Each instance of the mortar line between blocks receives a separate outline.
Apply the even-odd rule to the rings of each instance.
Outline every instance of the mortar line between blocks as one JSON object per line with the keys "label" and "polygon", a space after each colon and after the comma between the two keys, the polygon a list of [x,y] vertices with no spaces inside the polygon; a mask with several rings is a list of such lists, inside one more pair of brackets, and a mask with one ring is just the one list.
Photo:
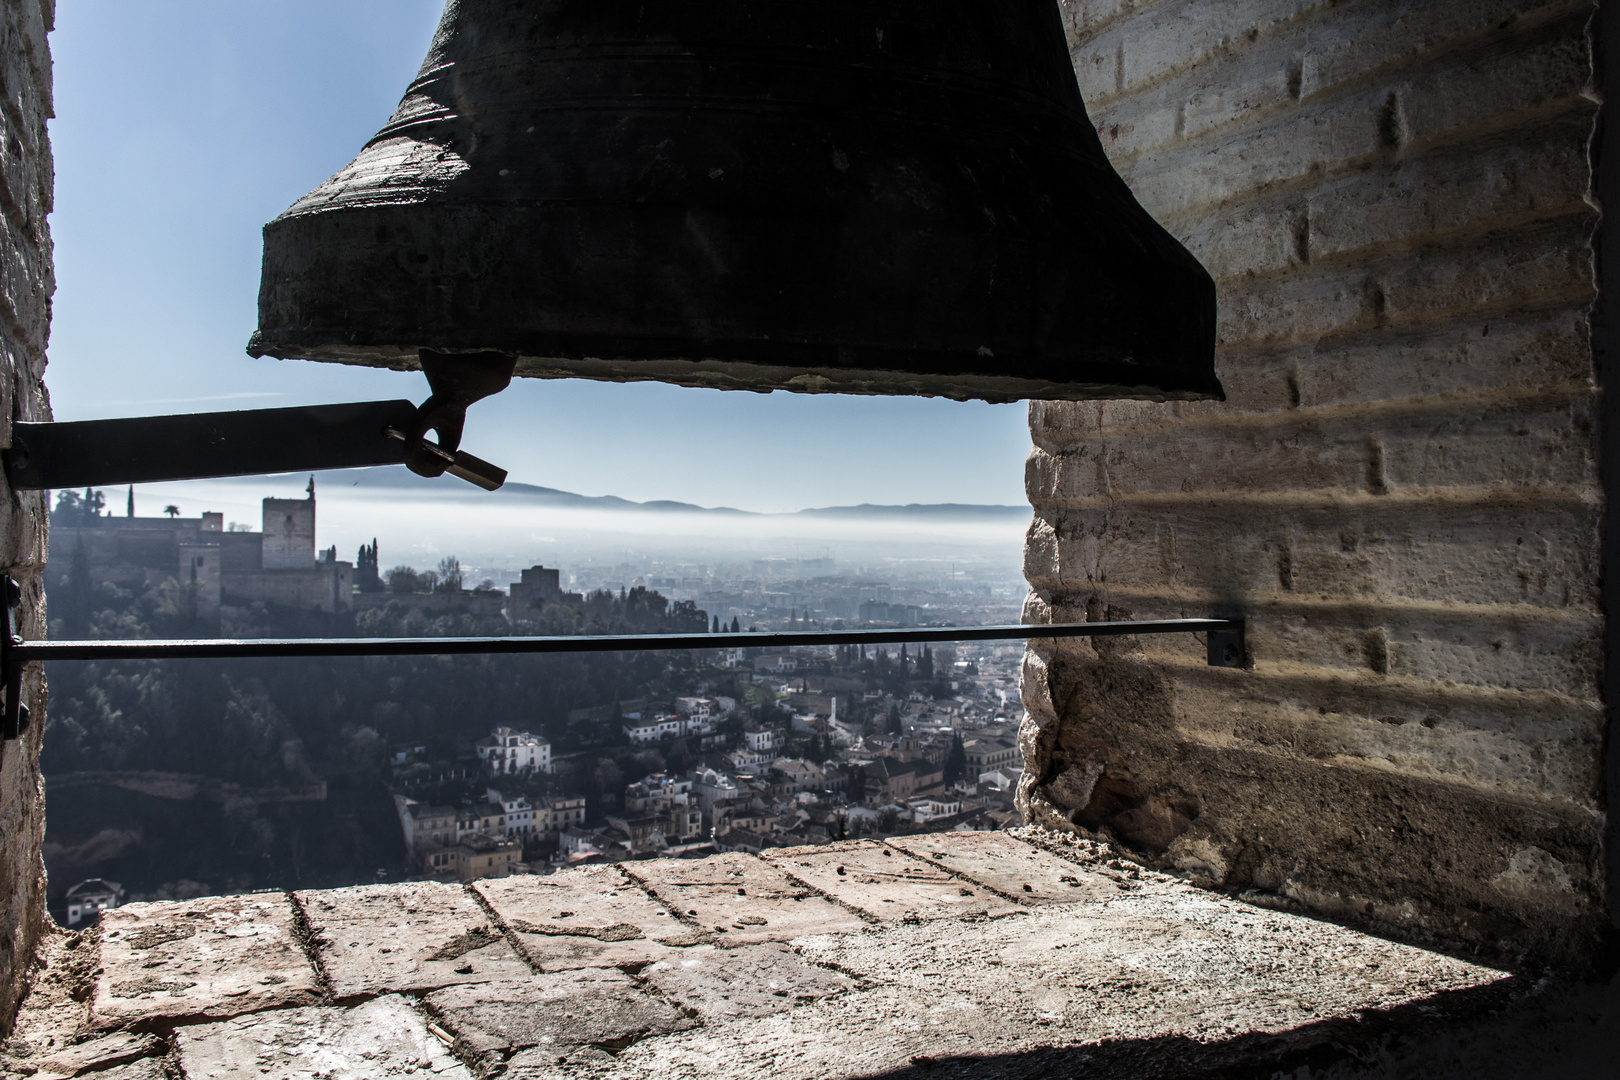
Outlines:
{"label": "mortar line between blocks", "polygon": [[869,925],[882,927],[885,921],[844,901],[840,898],[820,888],[809,881],[794,874],[785,866],[764,859],[759,856],[752,856],[759,861],[777,870],[794,882],[853,914]]}
{"label": "mortar line between blocks", "polygon": [[1017,905],[1020,909],[1031,910],[1048,905],[1033,902],[1028,898],[1006,892],[969,875],[968,873],[938,862],[926,856],[889,843],[888,838],[884,838],[881,843],[903,856],[915,859],[939,870],[960,881],[977,886],[992,894]]}
{"label": "mortar line between blocks", "polygon": [[517,934],[483,894],[470,883],[463,883],[462,887],[464,892],[486,915],[518,957],[527,965],[533,974],[543,973],[543,967],[529,952]]}
{"label": "mortar line between blocks", "polygon": [[694,918],[689,916],[675,905],[662,897],[643,879],[630,870],[626,864],[612,864],[630,881],[655,903],[670,913],[679,923],[690,927],[697,932],[714,936],[713,931],[704,927]]}
{"label": "mortar line between blocks", "polygon": [[292,933],[295,941],[302,950],[314,973],[322,1004],[331,1005],[336,1001],[331,979],[320,953],[317,930],[310,920],[308,912],[297,893],[289,890],[284,895],[292,910]]}

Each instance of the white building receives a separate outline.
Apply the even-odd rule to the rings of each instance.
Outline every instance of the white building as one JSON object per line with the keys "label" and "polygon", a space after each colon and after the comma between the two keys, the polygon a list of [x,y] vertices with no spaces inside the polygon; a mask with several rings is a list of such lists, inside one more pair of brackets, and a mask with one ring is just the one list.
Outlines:
{"label": "white building", "polygon": [[527,732],[519,732],[505,726],[495,728],[490,736],[476,743],[477,752],[486,769],[494,775],[514,775],[532,771],[548,773],[552,771],[551,746],[548,740]]}
{"label": "white building", "polygon": [[709,768],[705,768],[696,772],[693,777],[691,794],[697,800],[703,811],[713,821],[715,803],[737,798],[740,792],[736,782],[729,776]]}
{"label": "white building", "polygon": [[83,922],[98,920],[102,912],[118,907],[125,892],[119,883],[96,878],[80,882],[67,891],[67,925],[72,928]]}
{"label": "white building", "polygon": [[694,720],[707,720],[717,718],[721,715],[716,702],[712,699],[704,697],[688,697],[675,698],[675,706],[677,710]]}
{"label": "white building", "polygon": [[906,805],[913,821],[920,824],[938,818],[952,816],[961,813],[962,805],[960,801],[925,798],[911,798]]}
{"label": "white building", "polygon": [[749,750],[759,753],[768,753],[781,748],[786,743],[786,734],[780,728],[770,728],[766,729],[748,730],[743,733]]}
{"label": "white building", "polygon": [[633,743],[642,744],[683,737],[688,733],[688,719],[683,715],[676,713],[657,713],[641,719],[628,718],[623,727],[624,733]]}
{"label": "white building", "polygon": [[511,837],[527,838],[546,829],[536,826],[544,824],[541,820],[546,816],[545,811],[536,809],[523,794],[505,793],[493,787],[486,790],[487,798],[490,803],[500,806],[504,817],[504,835]]}

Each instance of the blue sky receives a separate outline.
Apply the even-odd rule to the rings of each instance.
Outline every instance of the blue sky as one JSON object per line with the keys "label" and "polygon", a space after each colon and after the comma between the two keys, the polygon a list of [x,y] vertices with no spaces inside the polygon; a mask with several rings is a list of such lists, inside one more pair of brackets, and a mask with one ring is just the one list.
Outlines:
{"label": "blue sky", "polygon": [[[244,345],[255,324],[261,226],[348,161],[385,120],[423,58],[442,0],[61,0],[53,36],[57,117],[51,125],[57,176],[54,234],[58,280],[47,382],[59,420],[425,396],[422,376],[245,356]],[[572,491],[773,511],[865,502],[1022,503],[1023,461],[1029,446],[1024,406],[927,400],[714,392],[655,385],[526,380],[471,411],[465,447],[508,468],[513,479]]]}

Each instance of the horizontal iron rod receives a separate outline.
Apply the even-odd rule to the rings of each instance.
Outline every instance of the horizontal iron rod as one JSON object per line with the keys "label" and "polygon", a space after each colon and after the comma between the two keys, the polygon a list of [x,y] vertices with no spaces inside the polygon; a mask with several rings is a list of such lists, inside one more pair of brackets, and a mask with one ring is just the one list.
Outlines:
{"label": "horizontal iron rod", "polygon": [[1187,618],[1183,619],[1078,623],[863,630],[687,634],[679,635],[623,635],[412,638],[27,641],[12,645],[13,662],[188,658],[203,659],[350,656],[502,654],[697,650],[722,648],[953,642],[1138,635],[1242,629],[1242,619]]}

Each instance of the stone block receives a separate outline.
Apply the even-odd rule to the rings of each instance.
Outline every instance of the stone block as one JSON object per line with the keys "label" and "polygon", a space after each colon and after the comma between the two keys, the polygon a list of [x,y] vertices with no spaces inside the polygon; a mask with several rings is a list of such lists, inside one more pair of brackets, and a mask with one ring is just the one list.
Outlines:
{"label": "stone block", "polygon": [[144,1058],[161,1057],[164,1051],[163,1045],[154,1035],[125,1032],[118,1032],[67,1046],[32,1064],[40,1070],[33,1075],[39,1080],[49,1077],[75,1077],[92,1072],[105,1077],[103,1070],[140,1061]]}
{"label": "stone block", "polygon": [[892,837],[884,842],[904,852],[947,869],[958,876],[1029,905],[1100,902],[1118,894],[1115,882],[1100,874],[999,832],[965,832]]}
{"label": "stone block", "polygon": [[857,931],[866,925],[862,919],[819,895],[765,861],[745,853],[730,852],[695,860],[664,859],[635,863],[626,868],[662,900],[697,925],[716,934],[715,942],[726,946],[788,940],[804,935]]}
{"label": "stone block", "polygon": [[784,1011],[806,1002],[817,1001],[846,991],[857,985],[849,976],[804,962],[791,948],[781,942],[722,950],[700,948],[674,958],[659,961],[642,972],[642,977],[671,1000],[711,1022],[746,1016],[756,1017]]}
{"label": "stone block", "polygon": [[[1356,171],[1371,157],[1403,148],[1471,137],[1488,124],[1501,127],[1506,115],[1523,114],[1528,122],[1534,113],[1572,105],[1580,98],[1587,78],[1581,20],[1573,19],[1556,34],[1531,36],[1504,49],[1452,58],[1445,67],[1427,68],[1400,81],[1367,87],[1270,114],[1253,123],[1221,127],[1202,139],[1173,144],[1139,159],[1117,163],[1139,200],[1155,216],[1171,219],[1202,212],[1280,183]],[[1100,125],[1112,124],[1105,109],[1095,118]]]}
{"label": "stone block", "polygon": [[547,876],[526,875],[475,882],[474,887],[517,937],[530,962],[547,971],[574,968],[642,965],[669,957],[674,951],[711,939],[713,933],[696,930],[675,917],[614,865],[569,868]]}
{"label": "stone block", "polygon": [[1001,915],[1017,910],[1017,906],[981,886],[970,885],[929,864],[875,841],[861,840],[813,848],[788,848],[771,852],[768,860],[850,907],[881,920],[947,918],[966,915]]}
{"label": "stone block", "polygon": [[195,1080],[287,1080],[380,1080],[387,1077],[422,1075],[451,1080],[472,1080],[472,1074],[429,1029],[426,1020],[402,998],[391,994],[350,1008],[318,1007],[260,1013],[213,1024],[182,1028],[176,1033],[180,1062],[186,1076]]}
{"label": "stone block", "polygon": [[1196,579],[1182,578],[1184,588],[1194,584],[1242,602],[1287,595],[1381,604],[1416,603],[1522,606],[1591,612],[1597,611],[1597,506],[1576,492],[1466,489],[1456,492],[1413,492],[1380,496],[1260,498],[1229,496],[1115,498],[1107,510],[1042,511],[1061,520],[1054,564],[1030,567],[1029,579],[1049,603],[1062,603],[1055,591],[1070,587],[1100,596],[1096,583],[1163,584],[1166,530],[1174,529],[1178,562],[1199,568]]}
{"label": "stone block", "polygon": [[[1116,75],[1112,95],[1130,91],[1137,85],[1192,66],[1216,50],[1233,50],[1312,10],[1327,5],[1330,0],[1230,0],[1218,5],[1172,3],[1153,5],[1130,19],[1122,20],[1089,38],[1075,54],[1077,72],[1108,68]],[[1103,86],[1093,82],[1099,100],[1106,101],[1108,93]]]}
{"label": "stone block", "polygon": [[419,991],[455,984],[517,978],[531,973],[528,964],[519,957],[479,904],[460,886],[428,882],[370,886],[296,894],[307,915],[321,962],[337,998],[404,990]]}
{"label": "stone block", "polygon": [[1393,401],[1376,408],[1294,409],[1228,420],[1225,424],[1184,424],[1150,433],[1137,429],[1052,452],[1036,447],[1026,463],[1027,489],[1035,505],[1100,508],[1120,495],[1250,492],[1362,494],[1369,488],[1371,435],[1379,438],[1379,482],[1386,490],[1524,485],[1599,490],[1596,463],[1585,451],[1585,434],[1596,422],[1597,399],[1589,386],[1557,384],[1535,391],[1481,395],[1468,402],[1427,398]]}
{"label": "stone block", "polygon": [[425,1006],[454,1038],[457,1052],[489,1071],[513,1055],[532,1050],[549,1059],[585,1051],[617,1053],[642,1039],[691,1027],[694,1023],[673,1007],[643,990],[635,980],[614,971],[575,971],[536,975],[520,980],[459,986],[433,992],[424,999]]}
{"label": "stone block", "polygon": [[294,911],[283,894],[205,898],[177,903],[134,903],[103,914],[101,925],[101,970],[96,978],[91,1013],[96,1026],[120,1026],[201,1017],[225,1017],[261,1009],[314,1003],[320,992],[316,974],[294,934]]}

